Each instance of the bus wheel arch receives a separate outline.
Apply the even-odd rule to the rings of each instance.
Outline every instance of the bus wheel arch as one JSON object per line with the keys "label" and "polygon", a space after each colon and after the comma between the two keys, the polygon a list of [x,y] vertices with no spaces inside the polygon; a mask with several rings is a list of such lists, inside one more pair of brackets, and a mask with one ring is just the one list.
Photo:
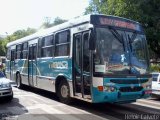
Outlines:
{"label": "bus wheel arch", "polygon": [[21,76],[19,71],[17,71],[16,74],[16,80],[17,88],[20,88],[18,89],[22,88],[22,81]]}
{"label": "bus wheel arch", "polygon": [[55,87],[56,93],[59,99],[62,103],[69,104],[71,102],[70,91],[69,85],[66,78],[63,76],[58,76],[55,83]]}

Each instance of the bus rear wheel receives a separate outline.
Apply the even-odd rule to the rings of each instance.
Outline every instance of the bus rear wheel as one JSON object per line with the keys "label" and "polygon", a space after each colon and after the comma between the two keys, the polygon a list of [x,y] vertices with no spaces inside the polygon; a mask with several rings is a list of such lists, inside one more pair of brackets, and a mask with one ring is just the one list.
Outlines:
{"label": "bus rear wheel", "polygon": [[17,73],[16,78],[17,88],[21,89],[22,88],[21,77],[19,73]]}
{"label": "bus rear wheel", "polygon": [[69,104],[71,101],[70,92],[68,83],[65,81],[61,81],[58,87],[58,92],[57,90],[59,101],[60,99],[60,102],[67,104]]}

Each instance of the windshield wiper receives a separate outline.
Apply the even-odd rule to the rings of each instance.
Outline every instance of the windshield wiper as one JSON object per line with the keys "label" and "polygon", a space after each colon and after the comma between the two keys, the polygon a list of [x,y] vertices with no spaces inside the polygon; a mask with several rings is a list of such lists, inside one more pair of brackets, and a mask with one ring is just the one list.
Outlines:
{"label": "windshield wiper", "polygon": [[128,38],[130,49],[131,53],[132,51],[132,44],[135,39],[137,35],[137,34],[138,33],[134,32],[130,38],[129,34],[128,33]]}
{"label": "windshield wiper", "polygon": [[122,43],[124,51],[125,51],[125,47],[124,40],[122,33],[121,36],[117,31],[117,30],[111,27],[109,27],[109,29],[116,39],[121,43]]}
{"label": "windshield wiper", "polygon": [[116,29],[109,27],[109,29],[116,39],[121,43],[123,43],[123,41],[122,36],[118,33]]}
{"label": "windshield wiper", "polygon": [[137,35],[136,31],[134,32],[133,33],[131,37],[129,36],[128,36],[131,43],[134,41]]}

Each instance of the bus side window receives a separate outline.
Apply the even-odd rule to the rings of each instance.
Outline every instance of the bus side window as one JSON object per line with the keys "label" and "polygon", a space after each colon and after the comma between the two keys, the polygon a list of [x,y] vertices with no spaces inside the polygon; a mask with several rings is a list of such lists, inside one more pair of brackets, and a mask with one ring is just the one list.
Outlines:
{"label": "bus side window", "polygon": [[56,40],[55,39],[56,43],[55,56],[69,56],[70,50],[70,34],[69,30],[67,30],[56,34],[55,38]]}
{"label": "bus side window", "polygon": [[38,46],[39,50],[39,54],[38,57],[53,57],[54,55],[54,42],[55,44],[54,39],[54,35],[49,35],[51,36],[46,36],[40,39],[39,38]]}
{"label": "bus side window", "polygon": [[23,43],[22,48],[22,57],[23,59],[27,59],[28,55],[28,43],[26,42],[27,43]]}
{"label": "bus side window", "polygon": [[54,54],[53,49],[53,45],[54,41],[53,43],[54,39],[53,34],[52,36],[48,36],[44,37],[44,46],[42,48],[42,57],[53,57],[53,52]]}
{"label": "bus side window", "polygon": [[42,43],[42,38],[39,38],[38,43],[38,57],[40,58],[41,57],[41,53],[43,44]]}
{"label": "bus side window", "polygon": [[18,44],[20,45],[16,45],[16,54],[15,58],[17,59],[21,59],[22,57],[22,53],[21,55],[22,49],[22,44]]}

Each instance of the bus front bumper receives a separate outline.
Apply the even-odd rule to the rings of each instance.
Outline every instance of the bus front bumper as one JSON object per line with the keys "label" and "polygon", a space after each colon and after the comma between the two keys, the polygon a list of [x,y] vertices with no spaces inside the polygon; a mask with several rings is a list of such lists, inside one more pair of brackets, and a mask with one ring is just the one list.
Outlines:
{"label": "bus front bumper", "polygon": [[120,92],[118,91],[114,92],[98,91],[97,88],[93,88],[93,93],[94,93],[92,97],[93,103],[102,103],[106,102],[111,103],[126,103],[135,102],[137,99],[146,98],[150,97],[151,93],[151,90],[144,90],[137,92]]}

